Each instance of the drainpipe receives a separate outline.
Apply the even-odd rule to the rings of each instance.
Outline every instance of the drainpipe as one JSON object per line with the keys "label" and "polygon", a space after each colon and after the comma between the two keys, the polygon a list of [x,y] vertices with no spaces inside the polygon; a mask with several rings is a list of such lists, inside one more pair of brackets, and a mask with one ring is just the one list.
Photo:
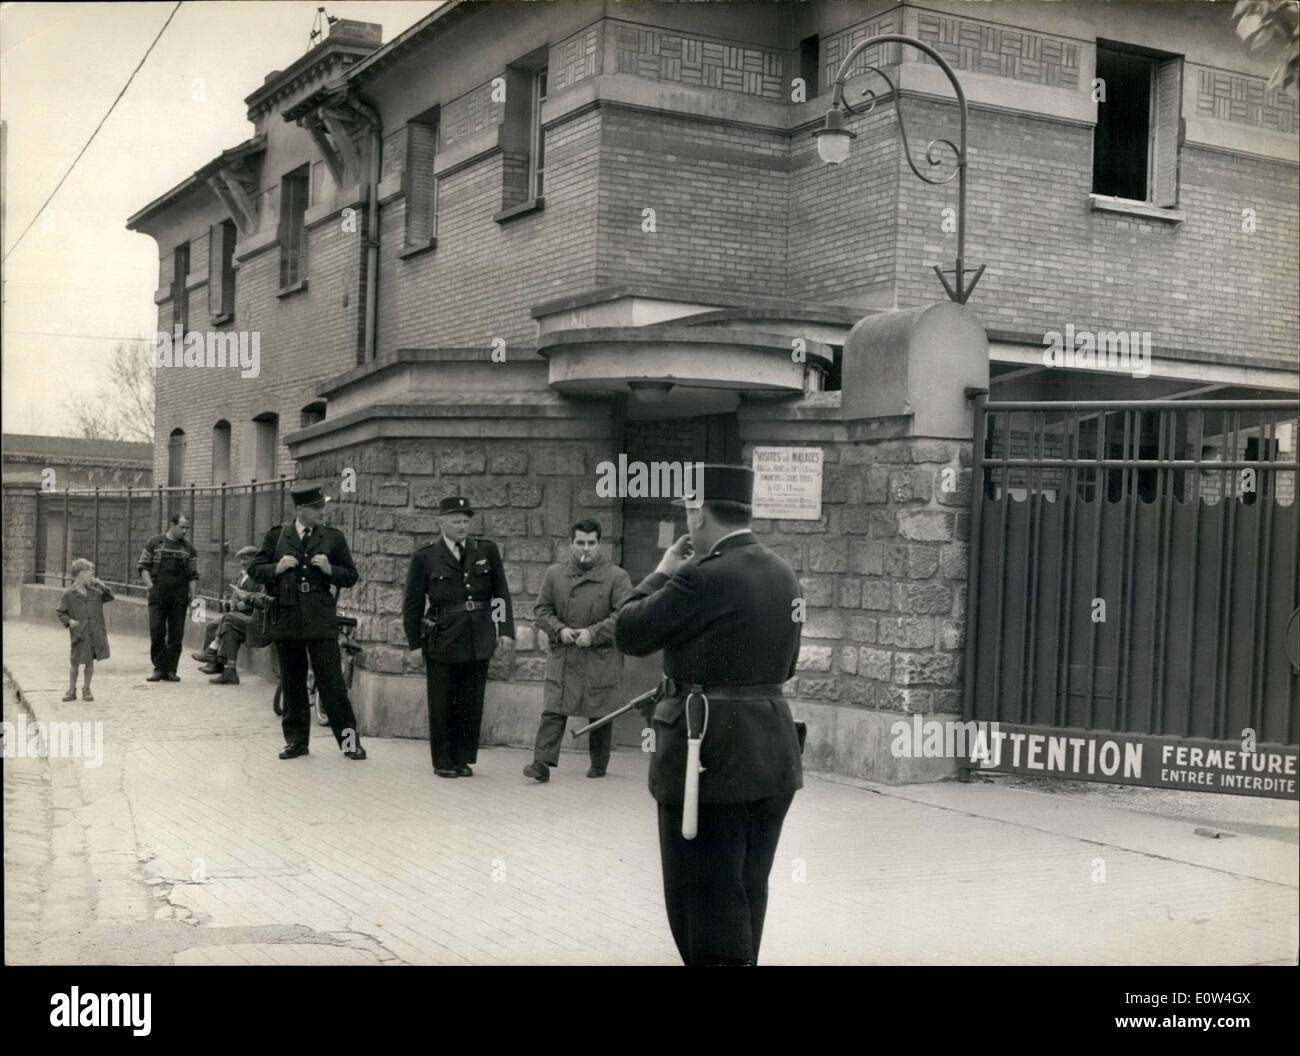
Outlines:
{"label": "drainpipe", "polygon": [[377,328],[377,273],[379,242],[379,213],[378,190],[380,175],[381,120],[375,109],[354,96],[349,99],[351,107],[365,119],[369,128],[368,218],[366,248],[367,255],[366,306],[364,337],[364,360],[368,363],[375,359]]}

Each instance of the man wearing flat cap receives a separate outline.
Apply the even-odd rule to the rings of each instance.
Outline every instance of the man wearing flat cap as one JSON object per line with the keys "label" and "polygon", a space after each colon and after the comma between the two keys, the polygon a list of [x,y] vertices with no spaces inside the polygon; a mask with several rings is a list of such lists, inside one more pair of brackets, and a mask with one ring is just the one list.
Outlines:
{"label": "man wearing flat cap", "polygon": [[425,658],[431,755],[435,775],[444,778],[469,777],[473,774],[470,764],[476,761],[488,666],[499,641],[508,649],[515,635],[510,594],[499,549],[493,541],[467,535],[474,509],[465,497],[443,498],[439,508],[440,536],[414,553],[408,570],[403,611],[405,633],[411,650],[422,649]]}
{"label": "man wearing flat cap", "polygon": [[249,545],[242,548],[236,554],[242,570],[236,582],[231,585],[231,596],[222,601],[222,612],[219,618],[205,626],[204,650],[191,655],[203,665],[200,670],[204,673],[217,676],[208,680],[214,684],[239,685],[237,663],[239,647],[247,640],[249,629],[257,615],[269,602],[269,597],[262,586],[254,581],[249,573],[253,558],[259,550],[256,546]]}
{"label": "man wearing flat cap", "polygon": [[[802,591],[790,565],[758,541],[750,527],[754,471],[744,467],[704,465],[686,507],[688,534],[679,538],[616,614],[615,645],[627,655],[644,656],[663,649],[664,693],[654,708],[649,785],[657,804],[665,902],[671,930],[684,963],[691,965],[756,964],[766,911],[768,879],[786,812],[802,783],[801,736],[783,694],[783,684],[794,676],[801,638],[794,603]],[[698,830],[690,837],[683,833],[688,738],[699,739]]]}
{"label": "man wearing flat cap", "polygon": [[343,681],[335,592],[354,585],[359,578],[343,532],[320,522],[327,501],[319,487],[292,487],[295,519],[268,531],[249,571],[254,580],[267,586],[272,599],[267,627],[268,636],[277,648],[285,709],[282,725],[287,745],[279,758],[290,759],[308,754],[310,719],[307,680],[309,660],[334,737],[348,759],[366,759],[353,710]]}

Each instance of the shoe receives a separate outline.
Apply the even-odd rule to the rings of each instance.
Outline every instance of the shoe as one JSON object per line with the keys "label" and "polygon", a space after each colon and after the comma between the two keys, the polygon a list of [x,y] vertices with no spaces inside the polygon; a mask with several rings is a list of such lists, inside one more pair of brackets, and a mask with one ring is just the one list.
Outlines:
{"label": "shoe", "polygon": [[211,684],[220,685],[224,684],[235,685],[240,685],[240,680],[237,671],[232,669],[230,670],[222,669],[220,673],[215,677],[209,680]]}
{"label": "shoe", "polygon": [[93,695],[89,689],[84,689],[82,696],[83,701],[91,702],[95,699]]}
{"label": "shoe", "polygon": [[549,781],[549,767],[545,764],[534,762],[523,768],[523,774],[541,783],[545,783]]}
{"label": "shoe", "polygon": [[173,672],[169,672],[162,675],[162,680],[169,682],[179,682],[180,680],[179,676]]}
{"label": "shoe", "polygon": [[301,756],[309,754],[309,750],[307,745],[301,745],[289,744],[279,754],[279,758],[283,760],[292,759]]}
{"label": "shoe", "polygon": [[589,778],[600,778],[606,776],[606,768],[604,767],[592,765],[589,769],[586,775]]}
{"label": "shoe", "polygon": [[65,702],[74,701],[77,699],[75,690],[69,690],[61,699]]}
{"label": "shoe", "polygon": [[219,663],[220,657],[214,651],[207,651],[205,652],[195,652],[191,654],[192,658],[202,664],[209,664]]}
{"label": "shoe", "polygon": [[435,775],[442,778],[455,778],[459,776],[458,772],[454,769],[448,769],[434,768]]}
{"label": "shoe", "polygon": [[350,759],[359,761],[367,759],[367,753],[363,747],[359,747],[354,750],[345,752],[345,756]]}
{"label": "shoe", "polygon": [[461,777],[469,777],[473,776],[473,772],[469,765],[465,764],[459,764],[456,768],[457,775]]}
{"label": "shoe", "polygon": [[164,680],[164,673],[157,669],[154,669],[145,681],[150,682],[158,682]]}
{"label": "shoe", "polygon": [[222,673],[225,669],[223,663],[217,662],[203,665],[200,669],[200,673],[207,675],[217,675]]}

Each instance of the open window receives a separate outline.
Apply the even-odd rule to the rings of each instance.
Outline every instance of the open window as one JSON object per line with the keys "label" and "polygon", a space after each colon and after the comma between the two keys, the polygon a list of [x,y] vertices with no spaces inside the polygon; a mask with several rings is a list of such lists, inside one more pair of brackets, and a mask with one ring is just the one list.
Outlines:
{"label": "open window", "polygon": [[502,210],[494,217],[499,223],[540,209],[544,206],[545,170],[545,134],[542,125],[542,113],[548,91],[548,47],[544,45],[505,68],[505,113],[500,139],[502,150]]}
{"label": "open window", "polygon": [[1179,150],[1182,134],[1182,58],[1125,45],[1097,42],[1096,76],[1104,85],[1104,99],[1098,100],[1093,149],[1093,194],[1165,208],[1177,207]]}
{"label": "open window", "polygon": [[188,293],[186,288],[190,267],[190,242],[185,242],[176,247],[173,254],[173,276],[171,290],[174,324],[180,324],[183,335],[189,331]]}
{"label": "open window", "polygon": [[304,165],[281,178],[280,192],[279,240],[280,244],[280,288],[284,291],[299,287],[306,277],[305,264],[305,214],[308,206],[309,184],[309,166]]}
{"label": "open window", "polygon": [[208,307],[211,323],[218,324],[229,321],[233,317],[235,298],[235,277],[234,258],[236,227],[233,221],[227,220],[210,227],[209,249]]}

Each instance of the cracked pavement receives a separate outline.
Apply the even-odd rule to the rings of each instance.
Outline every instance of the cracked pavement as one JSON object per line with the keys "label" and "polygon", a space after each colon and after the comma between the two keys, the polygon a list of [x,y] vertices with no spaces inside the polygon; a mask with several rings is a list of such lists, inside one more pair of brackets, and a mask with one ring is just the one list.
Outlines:
{"label": "cracked pavement", "polygon": [[[187,659],[180,684],[147,684],[147,641],[115,635],[112,660],[96,666],[94,703],[59,701],[66,684],[66,635],[60,628],[6,620],[4,718],[13,722],[24,705],[40,719],[103,722],[103,764],[88,768],[81,759],[11,758],[4,763],[5,961],[12,964],[678,964],[662,906],[655,817],[639,752],[617,751],[605,780],[587,781],[585,755],[566,753],[551,783],[539,787],[519,774],[530,753],[506,748],[483,748],[472,780],[435,780],[424,740],[368,738],[366,762],[343,759],[325,728],[314,727],[311,756],[284,762],[268,682],[249,676],[240,687],[213,687]],[[1297,943],[1296,803],[1253,799],[1248,831],[1230,819],[1242,815],[1242,800],[1212,796],[1194,821],[1140,810],[1141,797],[1069,797],[988,782],[892,787],[809,773],[787,821],[773,872],[762,963],[1295,964]],[[1231,800],[1221,840],[1193,834],[1215,815],[1212,800]]]}

